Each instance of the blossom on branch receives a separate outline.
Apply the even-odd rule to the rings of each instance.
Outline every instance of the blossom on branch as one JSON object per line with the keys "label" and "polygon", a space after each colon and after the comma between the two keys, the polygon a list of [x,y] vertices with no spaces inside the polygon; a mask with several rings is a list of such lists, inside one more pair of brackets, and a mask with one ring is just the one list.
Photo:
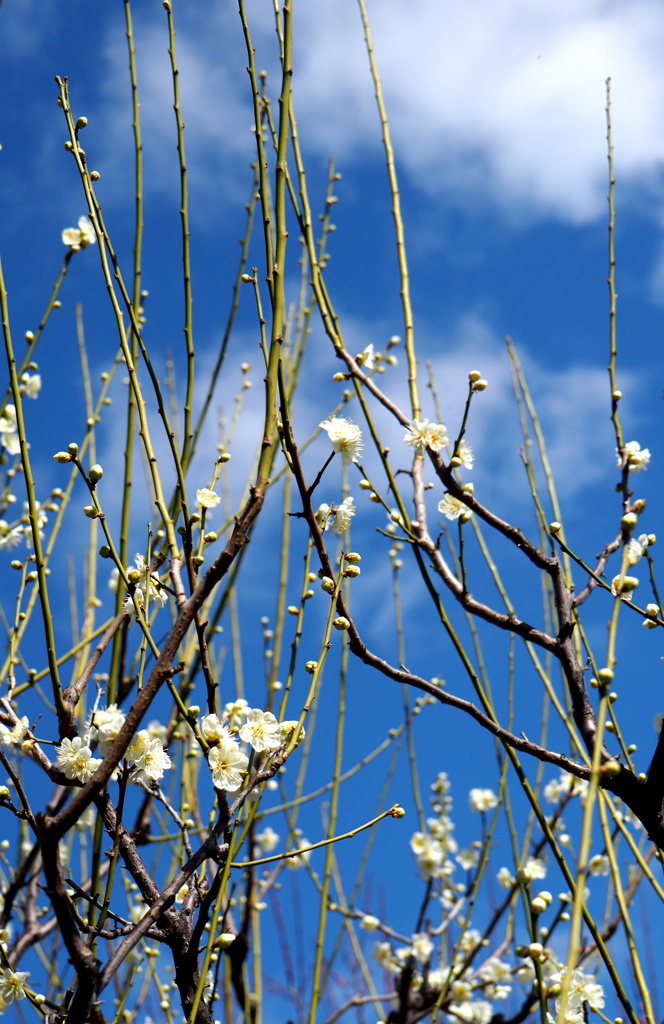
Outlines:
{"label": "blossom on branch", "polygon": [[5,1004],[9,1004],[16,1000],[24,999],[26,995],[24,986],[26,981],[29,976],[29,972],[15,972],[8,967],[0,971],[0,997]]}
{"label": "blossom on branch", "polygon": [[418,455],[423,456],[427,447],[436,453],[448,444],[448,438],[445,426],[441,424],[433,424],[427,419],[411,421],[404,437],[405,444],[414,446]]}
{"label": "blossom on branch", "polygon": [[95,244],[96,237],[92,223],[87,216],[81,216],[78,221],[78,228],[68,228],[62,231],[62,243],[69,247],[72,252],[87,248],[88,245]]}
{"label": "blossom on branch", "polygon": [[239,731],[240,738],[245,742],[250,744],[256,752],[275,749],[282,745],[283,741],[278,721],[271,712],[264,712],[259,709],[252,709],[248,714],[246,722]]}
{"label": "blossom on branch", "polygon": [[163,777],[164,771],[171,767],[171,759],[164,749],[160,739],[151,737],[148,730],[140,730],[127,750],[126,759],[133,769],[130,778],[130,782],[139,782],[149,786]]}
{"label": "blossom on branch", "polygon": [[472,516],[472,512],[464,502],[450,494],[446,494],[444,498],[438,503],[438,511],[448,519],[452,521],[460,518],[465,521]]}
{"label": "blossom on branch", "polygon": [[648,449],[641,449],[640,445],[637,441],[626,442],[623,447],[622,455],[620,450],[616,449],[617,462],[618,468],[626,468],[632,471],[638,471],[646,469],[651,457]]}
{"label": "blossom on branch", "polygon": [[20,442],[18,434],[17,425],[16,410],[14,404],[8,403],[5,407],[4,413],[0,418],[0,445],[5,448],[10,455],[16,455],[20,454]]}
{"label": "blossom on branch", "polygon": [[334,416],[320,423],[319,427],[327,432],[334,451],[342,455],[343,465],[349,465],[353,462],[357,462],[361,456],[360,453],[363,446],[361,429],[348,418]]}
{"label": "blossom on branch", "polygon": [[243,753],[235,740],[230,735],[222,738],[220,743],[209,751],[208,761],[212,774],[213,783],[215,787],[229,792],[233,792],[240,788],[241,782],[249,763],[247,755]]}
{"label": "blossom on branch", "polygon": [[330,534],[344,534],[349,527],[351,518],[356,514],[353,497],[349,496],[343,500],[337,508],[332,511],[330,518],[333,516],[333,521],[330,526]]}
{"label": "blossom on branch", "polygon": [[204,509],[211,509],[219,505],[221,498],[215,491],[208,488],[201,488],[196,491],[196,498],[200,506]]}
{"label": "blossom on branch", "polygon": [[57,763],[69,780],[77,780],[84,783],[89,780],[101,763],[101,759],[92,757],[90,747],[86,745],[81,737],[77,736],[72,739],[64,738],[57,748]]}
{"label": "blossom on branch", "polygon": [[470,790],[469,796],[470,810],[483,813],[495,809],[498,803],[498,799],[495,793],[490,789],[483,789],[475,788]]}

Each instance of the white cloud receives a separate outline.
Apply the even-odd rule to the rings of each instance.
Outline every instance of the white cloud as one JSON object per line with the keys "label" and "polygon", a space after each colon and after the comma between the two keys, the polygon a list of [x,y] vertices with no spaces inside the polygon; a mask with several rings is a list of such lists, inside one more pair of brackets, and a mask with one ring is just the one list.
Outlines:
{"label": "white cloud", "polygon": [[[502,208],[511,220],[556,216],[578,224],[604,213],[606,207],[605,78],[612,76],[615,156],[619,174],[627,181],[654,182],[664,155],[664,71],[661,61],[664,38],[664,7],[648,0],[625,4],[607,0],[576,0],[553,4],[548,0],[476,0],[462,4],[444,0],[383,0],[370,6],[375,47],[399,162],[423,189],[460,204],[477,203],[478,198]],[[294,97],[302,140],[325,157],[333,151],[346,166],[380,151],[380,132],[356,0],[310,0],[295,11]],[[177,42],[192,172],[218,188],[232,158],[251,153],[250,127],[253,121],[240,20],[229,12],[182,10]],[[145,18],[137,33],[144,123],[173,161],[173,120],[165,25]],[[262,8],[250,14],[258,68],[267,67],[276,116],[278,83],[276,39],[271,19]],[[107,48],[114,70],[123,69],[127,59],[119,40]],[[109,102],[117,103],[116,74],[109,74]],[[160,174],[155,165],[152,182],[158,185]]]}

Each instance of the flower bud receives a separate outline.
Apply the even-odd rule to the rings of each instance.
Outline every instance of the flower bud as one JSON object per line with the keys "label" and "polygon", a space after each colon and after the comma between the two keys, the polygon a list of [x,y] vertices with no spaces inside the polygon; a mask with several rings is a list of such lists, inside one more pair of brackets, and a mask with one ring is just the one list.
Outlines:
{"label": "flower bud", "polygon": [[629,532],[633,530],[637,523],[638,519],[637,515],[633,512],[628,512],[622,517],[621,521],[621,525],[624,531]]}
{"label": "flower bud", "polygon": [[305,669],[308,673],[313,675],[317,668],[318,662],[314,660],[306,661]]}
{"label": "flower bud", "polygon": [[103,474],[103,467],[99,464],[94,464],[89,471],[89,478],[92,483],[96,483],[102,478]]}
{"label": "flower bud", "polygon": [[321,588],[325,591],[329,593],[334,593],[335,588],[335,584],[334,580],[327,576],[323,576],[321,580]]}
{"label": "flower bud", "polygon": [[361,572],[360,567],[355,565],[351,565],[343,571],[343,575],[348,578],[354,578],[358,576]]}
{"label": "flower bud", "polygon": [[356,552],[349,552],[344,555],[344,560],[351,564],[358,564],[361,560],[361,555]]}
{"label": "flower bud", "polygon": [[481,379],[476,381],[473,385],[473,391],[479,392],[485,390],[488,385],[488,380]]}
{"label": "flower bud", "polygon": [[17,570],[21,570],[23,568],[23,564],[21,561],[14,559],[16,560],[12,560],[10,564],[13,569]]}
{"label": "flower bud", "polygon": [[99,181],[101,176],[99,172],[95,170],[90,173],[90,179],[94,182]]}
{"label": "flower bud", "polygon": [[28,343],[33,341],[35,336],[33,332],[29,330],[25,332],[25,339]]}
{"label": "flower bud", "polygon": [[344,631],[348,629],[350,624],[349,620],[343,616],[339,616],[333,620],[332,624],[337,630]]}
{"label": "flower bud", "polygon": [[553,521],[555,522],[550,523],[549,527],[550,533],[554,535],[560,532],[561,528],[561,524],[557,521]]}
{"label": "flower bud", "polygon": [[658,628],[658,623],[652,618],[647,618],[642,621],[643,626],[648,629],[654,629]]}
{"label": "flower bud", "polygon": [[468,377],[470,384],[474,384],[481,379],[481,372],[477,370],[469,371]]}
{"label": "flower bud", "polygon": [[83,511],[86,516],[91,519],[95,519],[99,517],[99,511],[93,506],[89,505],[84,507]]}
{"label": "flower bud", "polygon": [[81,116],[76,120],[75,127],[80,130],[85,128],[88,123],[87,117]]}
{"label": "flower bud", "polygon": [[203,538],[205,544],[214,543],[218,538],[217,532],[211,531],[205,534]]}
{"label": "flower bud", "polygon": [[61,451],[56,453],[53,457],[55,461],[61,464],[64,464],[72,461],[72,456],[66,452]]}
{"label": "flower bud", "polygon": [[390,813],[393,818],[401,819],[401,818],[405,817],[406,811],[401,805],[397,804],[391,809]]}
{"label": "flower bud", "polygon": [[99,550],[99,554],[101,558],[107,559],[111,557],[111,548],[107,545],[102,545]]}
{"label": "flower bud", "polygon": [[[622,770],[621,765],[614,759],[610,759],[600,766],[600,776],[607,778],[613,778],[620,774]],[[611,722],[606,724],[612,724]]]}
{"label": "flower bud", "polygon": [[78,444],[74,443],[70,443],[68,446],[68,451],[71,457],[76,457],[78,454]]}
{"label": "flower bud", "polygon": [[292,606],[288,606],[287,610],[289,614],[293,615],[297,615],[299,612],[299,610],[297,606],[291,605]]}
{"label": "flower bud", "polygon": [[617,389],[613,391],[612,395],[612,399],[616,402],[620,401],[622,399],[623,395],[622,391],[621,391]]}
{"label": "flower bud", "polygon": [[607,667],[602,667],[598,672],[598,678],[601,684],[606,685],[614,679],[614,673],[612,669]]}

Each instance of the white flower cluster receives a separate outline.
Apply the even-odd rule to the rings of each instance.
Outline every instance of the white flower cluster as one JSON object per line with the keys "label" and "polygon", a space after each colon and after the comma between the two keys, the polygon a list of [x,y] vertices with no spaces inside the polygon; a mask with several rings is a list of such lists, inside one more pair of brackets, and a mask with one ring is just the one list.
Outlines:
{"label": "white flower cluster", "polygon": [[[115,705],[111,705],[106,709],[95,712],[89,732],[89,741],[77,735],[72,739],[65,738],[57,748],[57,763],[68,779],[87,782],[102,763],[102,759],[110,749],[125,721],[125,714]],[[149,787],[163,778],[164,772],[171,767],[171,760],[163,745],[164,727],[153,722],[149,727],[138,732],[125,753],[125,760],[132,770],[128,781]],[[103,757],[94,757],[92,751],[93,745]]]}
{"label": "white flower cluster", "polygon": [[405,443],[414,447],[417,455],[424,456],[427,447],[436,453],[448,444],[448,438],[445,426],[441,424],[430,423],[428,419],[414,420],[410,422],[404,438]]}
{"label": "white flower cluster", "polygon": [[[24,541],[29,548],[33,547],[33,536],[29,516],[29,502],[23,502],[23,515],[11,523],[0,517],[0,549],[11,550]],[[63,495],[60,490],[56,490],[51,494],[51,499],[46,505],[36,501],[36,516],[40,539],[44,538],[43,530],[48,520],[47,511],[55,511],[59,510],[55,500]],[[15,496],[10,493],[4,495],[5,507],[15,503]],[[0,445],[4,436],[0,434]]]}
{"label": "white flower cluster", "polygon": [[[289,743],[297,724],[296,720],[279,723],[272,712],[249,708],[246,701],[241,698],[226,705],[222,715],[210,714],[201,718],[201,732],[211,747],[208,756],[214,787],[233,793],[241,787],[249,767],[249,758],[240,745],[240,740],[258,753],[268,754]],[[299,739],[304,738],[304,730],[300,731]]]}

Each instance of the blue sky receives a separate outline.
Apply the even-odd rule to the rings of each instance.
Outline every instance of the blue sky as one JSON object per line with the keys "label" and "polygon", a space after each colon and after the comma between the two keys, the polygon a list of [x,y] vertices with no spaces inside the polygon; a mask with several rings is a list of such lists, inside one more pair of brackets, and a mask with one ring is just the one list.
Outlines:
{"label": "blue sky", "polygon": [[[503,338],[515,338],[548,440],[572,546],[590,561],[619,528],[614,445],[609,418],[605,79],[611,77],[616,177],[619,377],[626,440],[636,439],[653,453],[651,467],[636,481],[650,508],[642,528],[658,533],[659,463],[664,372],[661,339],[664,298],[664,69],[664,6],[651,2],[485,0],[459,4],[443,0],[380,0],[368,8],[397,158],[424,388],[424,363],[431,359],[450,432],[461,413],[468,371],[478,367],[490,385],[476,402],[468,433],[477,461],[473,478],[478,496],[529,531],[534,527],[519,457],[520,438]],[[120,257],[129,262],[132,236],[132,137],[122,5],[5,0],[0,12],[0,79],[5,100],[0,117],[0,243],[16,342],[38,322],[65,252],[59,234],[86,210],[71,157],[64,151],[65,123],[56,103],[55,74],[68,76],[75,115],[89,118],[84,140],[90,165],[101,173],[98,194]],[[352,0],[295,0],[294,104],[314,196],[323,199],[328,158],[335,156],[338,182],[328,281],[351,352],[403,333],[389,196],[374,98],[356,5]],[[245,48],[235,4],[174,2],[191,193],[196,343],[203,367],[211,363],[227,314],[254,157]],[[146,162],[146,271],[148,338],[160,360],[172,349],[181,368],[181,299],[179,279],[178,170],[164,12],[157,2],[134,10]],[[77,255],[38,357],[45,387],[30,416],[33,455],[43,489],[62,483],[51,455],[83,432],[73,304],[83,301],[91,365],[98,374],[115,355],[115,340],[95,250]],[[620,653],[642,688],[626,719],[645,749],[654,741],[651,718],[660,708],[661,643],[636,620]],[[329,381],[338,367],[317,324],[308,365],[312,387],[298,394],[296,424],[303,440],[331,410],[338,394]],[[239,363],[246,358],[256,366],[246,408],[254,424],[262,403],[254,318],[249,310],[241,314],[233,355],[217,399],[227,415],[240,384]],[[448,657],[428,650],[429,612],[423,612],[416,581],[404,578],[412,665],[421,674],[448,675]],[[270,4],[249,0],[257,58],[276,94],[278,77]],[[390,577],[386,566],[365,584],[372,613],[362,621],[368,640],[389,655],[390,612],[379,600]],[[99,459],[109,471],[121,457],[112,412],[100,437]],[[591,632],[601,646],[611,602],[598,594]],[[404,358],[384,383],[399,402],[406,404]],[[466,743],[445,720],[445,741],[453,766]],[[459,805],[464,786],[489,784],[481,772],[458,771]],[[438,707],[427,718],[429,753],[443,721]],[[358,519],[358,535],[369,546],[378,519]],[[255,443],[238,437],[241,467]],[[400,443],[401,427],[384,427],[394,449]],[[213,458],[201,457],[196,470],[209,477]],[[320,444],[306,464],[314,473],[322,458]],[[272,524],[255,546],[267,552]],[[528,586],[517,569],[512,572],[516,588]],[[478,747],[491,747],[465,723]],[[424,771],[442,770],[435,754]],[[388,722],[377,715],[376,736]],[[215,430],[206,437],[214,454]]]}

